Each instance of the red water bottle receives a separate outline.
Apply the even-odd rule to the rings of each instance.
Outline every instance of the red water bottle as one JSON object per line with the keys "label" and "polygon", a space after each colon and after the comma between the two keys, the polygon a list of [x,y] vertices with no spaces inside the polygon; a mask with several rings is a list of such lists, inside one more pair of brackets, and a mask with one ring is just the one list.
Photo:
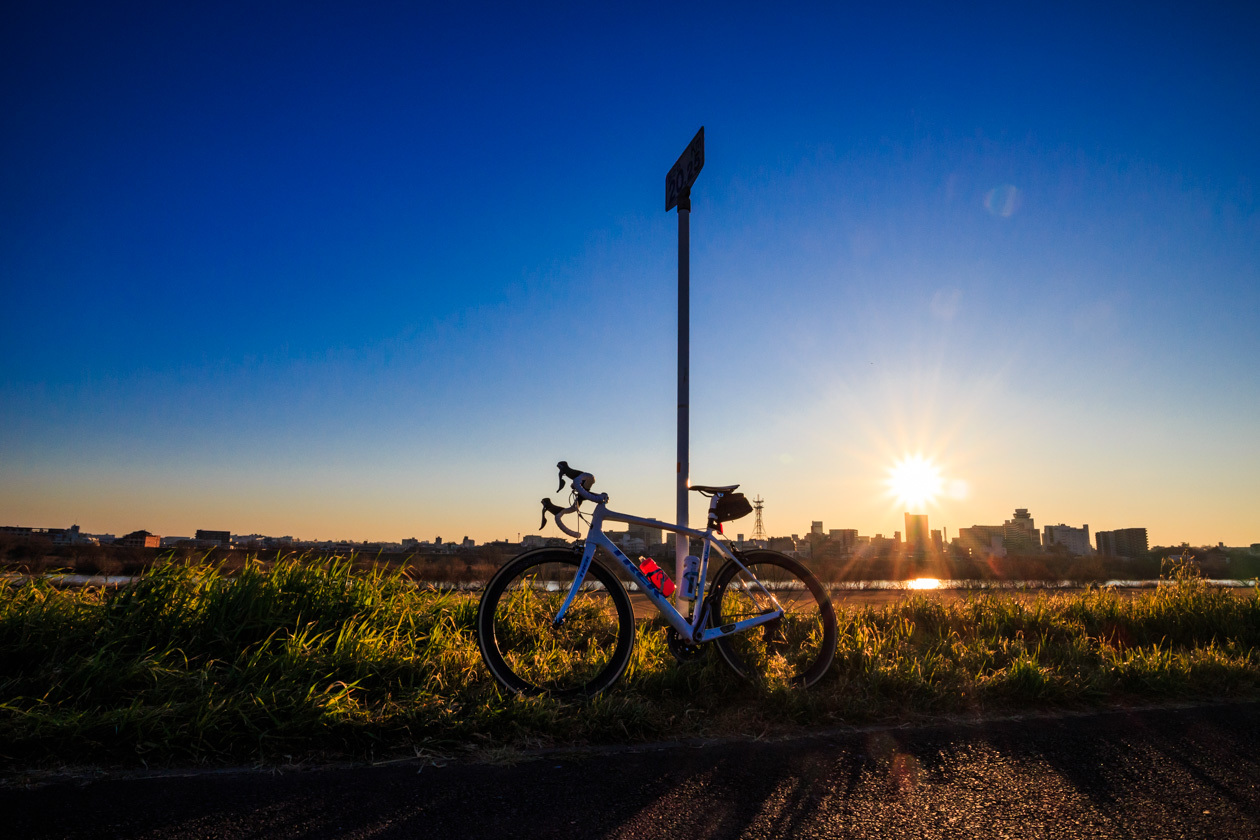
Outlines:
{"label": "red water bottle", "polygon": [[660,591],[667,597],[671,596],[675,590],[675,584],[653,559],[640,557],[639,569],[648,578],[652,585]]}

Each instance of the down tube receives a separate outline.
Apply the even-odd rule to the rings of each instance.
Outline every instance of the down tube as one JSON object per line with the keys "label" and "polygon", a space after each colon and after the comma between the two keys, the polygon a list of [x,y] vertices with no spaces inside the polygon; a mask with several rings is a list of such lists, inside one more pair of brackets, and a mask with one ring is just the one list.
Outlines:
{"label": "down tube", "polygon": [[588,534],[587,551],[591,551],[591,540],[611,554],[622,566],[637,584],[641,593],[647,597],[671,626],[685,638],[691,638],[692,631],[687,621],[666,597],[656,589],[634,563],[602,532]]}

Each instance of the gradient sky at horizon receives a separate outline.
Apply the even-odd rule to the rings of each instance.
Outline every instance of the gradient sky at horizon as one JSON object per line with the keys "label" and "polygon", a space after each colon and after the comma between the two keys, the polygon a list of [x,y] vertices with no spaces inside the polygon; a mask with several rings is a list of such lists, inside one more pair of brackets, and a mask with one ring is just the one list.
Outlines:
{"label": "gradient sky at horizon", "polygon": [[776,10],[720,3],[611,9],[388,3],[13,3],[0,12],[0,283],[0,524],[190,535],[197,527],[321,539],[510,538],[533,531],[560,458],[595,473],[617,508],[668,519],[673,509],[677,217],[663,211],[663,176],[700,124],[706,126],[706,163],[692,198],[692,481],[734,483],[765,498],[770,533],[806,533],[811,520],[872,535],[904,529],[884,479],[897,459],[918,452],[938,463],[948,491],[924,507],[933,528],[1000,523],[1022,506],[1041,524],[1148,528],[1151,544],[1260,542],[1260,155],[1260,12],[1235,8],[1002,4],[962,11],[918,5],[853,10],[826,3]]}

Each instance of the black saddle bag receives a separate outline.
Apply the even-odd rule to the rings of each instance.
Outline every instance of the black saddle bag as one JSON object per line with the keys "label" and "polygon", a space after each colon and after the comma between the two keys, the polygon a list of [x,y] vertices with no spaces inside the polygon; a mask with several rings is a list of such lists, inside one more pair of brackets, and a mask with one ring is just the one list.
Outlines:
{"label": "black saddle bag", "polygon": [[753,508],[751,504],[742,493],[731,493],[723,496],[716,505],[714,512],[715,517],[718,522],[726,522],[738,519],[752,512]]}

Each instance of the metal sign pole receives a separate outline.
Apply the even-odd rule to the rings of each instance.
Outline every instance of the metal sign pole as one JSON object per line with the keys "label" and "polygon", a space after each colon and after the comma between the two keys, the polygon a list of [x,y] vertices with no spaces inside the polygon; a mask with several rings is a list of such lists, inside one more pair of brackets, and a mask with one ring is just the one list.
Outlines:
{"label": "metal sign pole", "polygon": [[[689,231],[690,196],[689,189],[678,200],[678,362],[677,449],[677,523],[684,527],[688,526],[689,506],[688,492],[689,474]],[[676,534],[676,580],[682,582],[685,559],[689,552],[689,538],[682,534]]]}
{"label": "metal sign pole", "polygon": [[[704,129],[702,126],[666,176],[666,213],[677,206],[678,213],[678,372],[676,510],[677,524],[688,527],[689,442],[689,236],[690,190],[704,164]],[[689,552],[689,538],[682,534],[675,536],[676,548],[676,580],[682,584],[686,556]]]}

